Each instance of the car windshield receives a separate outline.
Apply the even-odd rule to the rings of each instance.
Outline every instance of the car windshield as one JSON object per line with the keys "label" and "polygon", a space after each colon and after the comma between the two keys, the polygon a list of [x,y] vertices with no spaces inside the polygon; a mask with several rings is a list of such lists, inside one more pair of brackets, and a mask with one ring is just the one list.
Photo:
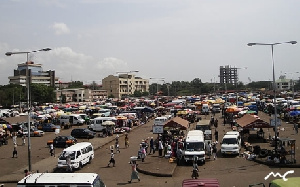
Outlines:
{"label": "car windshield", "polygon": [[237,144],[237,139],[235,138],[225,138],[224,140],[223,138],[222,144]]}
{"label": "car windshield", "polygon": [[69,156],[70,156],[71,160],[74,160],[75,158],[75,153],[77,152],[73,151],[69,152],[65,151],[64,152],[63,151],[59,157],[60,160],[66,160],[66,157]]}
{"label": "car windshield", "polygon": [[186,143],[185,145],[185,149],[188,151],[203,151],[204,149],[204,143],[202,142],[194,142],[192,143]]}

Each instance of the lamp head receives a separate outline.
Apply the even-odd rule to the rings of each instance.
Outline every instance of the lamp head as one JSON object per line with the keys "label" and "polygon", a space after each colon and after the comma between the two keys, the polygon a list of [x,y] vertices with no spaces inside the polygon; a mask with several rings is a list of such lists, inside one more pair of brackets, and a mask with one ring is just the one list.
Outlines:
{"label": "lamp head", "polygon": [[251,46],[256,45],[256,43],[249,43],[246,45]]}
{"label": "lamp head", "polygon": [[12,54],[12,52],[8,52],[4,54],[7,56],[11,56]]}
{"label": "lamp head", "polygon": [[297,41],[290,41],[289,43],[293,44],[297,44]]}

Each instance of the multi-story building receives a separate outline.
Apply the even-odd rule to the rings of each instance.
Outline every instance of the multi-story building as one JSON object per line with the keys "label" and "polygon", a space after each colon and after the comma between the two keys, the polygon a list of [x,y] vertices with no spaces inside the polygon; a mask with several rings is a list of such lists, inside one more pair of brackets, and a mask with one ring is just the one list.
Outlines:
{"label": "multi-story building", "polygon": [[9,83],[23,85],[21,86],[26,86],[26,79],[27,81],[26,73],[27,67],[28,69],[29,83],[43,84],[48,86],[52,86],[54,87],[58,82],[58,77],[55,77],[55,71],[50,71],[52,70],[47,71],[43,71],[42,66],[41,64],[34,64],[34,62],[25,62],[27,63],[19,64],[17,70],[14,70],[14,76],[7,77],[9,78]]}
{"label": "multi-story building", "polygon": [[233,67],[233,68],[228,65],[227,64],[224,68],[224,66],[220,66],[220,76],[219,74],[220,80],[220,84],[223,84],[228,83],[236,85],[238,81],[238,74],[237,69],[239,68]]}
{"label": "multi-story building", "polygon": [[119,74],[119,76],[110,75],[102,80],[102,88],[107,91],[108,96],[112,95],[116,98],[121,98],[130,95],[134,94],[135,91],[146,92],[150,91],[149,90],[149,80],[147,79],[142,79],[141,77],[137,77],[133,74],[128,73],[126,74]]}
{"label": "multi-story building", "polygon": [[279,90],[291,90],[293,88],[294,82],[292,79],[286,79],[286,76],[285,75],[281,75],[278,80],[275,81],[276,85],[276,88]]}
{"label": "multi-story building", "polygon": [[58,102],[62,102],[62,94],[65,98],[65,102],[91,102],[103,100],[107,99],[107,91],[105,90],[94,90],[82,88],[73,88],[69,89],[55,90],[56,96],[56,101]]}

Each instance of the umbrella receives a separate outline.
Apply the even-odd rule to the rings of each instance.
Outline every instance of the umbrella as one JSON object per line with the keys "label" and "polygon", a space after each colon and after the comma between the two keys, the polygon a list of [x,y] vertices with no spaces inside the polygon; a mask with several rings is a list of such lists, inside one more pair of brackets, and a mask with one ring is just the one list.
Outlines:
{"label": "umbrella", "polygon": [[102,126],[114,126],[116,124],[112,121],[106,121],[102,123]]}
{"label": "umbrella", "polygon": [[300,115],[300,111],[292,111],[288,114],[291,116],[296,116]]}

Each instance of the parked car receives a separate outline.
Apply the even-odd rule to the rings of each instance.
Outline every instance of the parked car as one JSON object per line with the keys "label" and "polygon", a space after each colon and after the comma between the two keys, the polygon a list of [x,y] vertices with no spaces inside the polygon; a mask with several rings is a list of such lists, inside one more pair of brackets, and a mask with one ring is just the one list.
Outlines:
{"label": "parked car", "polygon": [[76,128],[71,131],[71,136],[75,137],[76,138],[89,138],[87,139],[94,138],[96,134],[96,133],[86,128]]}
{"label": "parked car", "polygon": [[53,144],[54,147],[68,147],[77,143],[77,139],[72,136],[57,136],[55,139],[51,140],[50,139],[47,143],[48,147],[51,144]]}
{"label": "parked car", "polygon": [[[44,131],[40,130],[35,127],[32,127],[30,131],[30,135],[31,137],[34,136],[41,137],[45,134]],[[23,135],[28,136],[28,131],[26,127],[23,131]]]}
{"label": "parked car", "polygon": [[55,125],[51,123],[41,123],[43,124],[38,124],[37,127],[38,130],[41,130],[47,132],[53,132],[57,129],[60,129],[61,127],[57,125]]}

